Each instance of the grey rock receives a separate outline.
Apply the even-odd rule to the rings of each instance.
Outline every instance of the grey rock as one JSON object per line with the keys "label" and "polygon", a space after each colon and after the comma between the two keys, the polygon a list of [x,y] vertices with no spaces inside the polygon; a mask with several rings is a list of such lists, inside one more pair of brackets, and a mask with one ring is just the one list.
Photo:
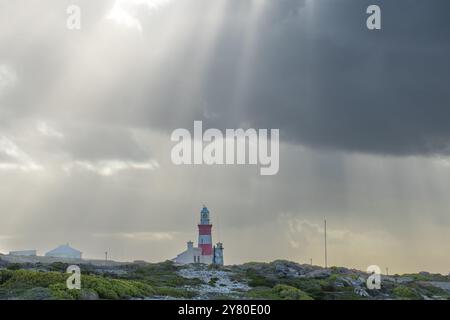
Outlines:
{"label": "grey rock", "polygon": [[306,274],[306,278],[323,279],[328,278],[332,274],[330,270],[326,269],[318,269],[320,270],[315,270]]}
{"label": "grey rock", "polygon": [[355,294],[356,294],[363,297],[370,297],[370,296],[365,289],[361,288],[362,287],[358,287],[354,289]]}

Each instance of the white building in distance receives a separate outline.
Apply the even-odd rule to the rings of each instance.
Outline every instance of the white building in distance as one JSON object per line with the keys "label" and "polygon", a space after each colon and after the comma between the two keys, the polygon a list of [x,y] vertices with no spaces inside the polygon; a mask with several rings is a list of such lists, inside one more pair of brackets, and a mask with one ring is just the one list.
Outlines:
{"label": "white building in distance", "polygon": [[37,251],[35,250],[24,250],[20,251],[11,251],[10,250],[9,255],[14,256],[37,256]]}
{"label": "white building in distance", "polygon": [[67,245],[62,245],[50,251],[45,254],[46,257],[66,258],[73,259],[81,259],[82,257],[82,252],[71,247],[70,247],[68,243]]}

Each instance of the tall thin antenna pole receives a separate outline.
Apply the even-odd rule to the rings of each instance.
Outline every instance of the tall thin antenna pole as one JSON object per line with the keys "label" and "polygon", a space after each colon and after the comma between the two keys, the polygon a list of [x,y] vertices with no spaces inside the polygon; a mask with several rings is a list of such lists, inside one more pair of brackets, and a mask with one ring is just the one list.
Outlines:
{"label": "tall thin antenna pole", "polygon": [[327,257],[327,222],[325,218],[324,223],[324,234],[325,246],[324,244],[325,250],[325,268],[329,267],[328,266]]}

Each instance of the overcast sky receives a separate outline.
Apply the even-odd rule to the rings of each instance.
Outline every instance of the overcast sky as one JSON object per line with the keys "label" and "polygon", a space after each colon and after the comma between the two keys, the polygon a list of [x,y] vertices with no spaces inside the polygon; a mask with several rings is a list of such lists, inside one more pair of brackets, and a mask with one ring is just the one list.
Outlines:
{"label": "overcast sky", "polygon": [[[65,242],[81,250],[86,258],[101,258],[108,250],[112,259],[159,261],[172,258],[185,249],[186,241],[196,239],[200,208],[208,205],[213,223],[213,240],[224,242],[226,264],[282,259],[323,264],[323,219],[328,221],[330,264],[366,269],[372,263],[399,273],[424,270],[446,273],[450,272],[450,58],[450,5],[449,1],[309,0],[38,0],[0,0],[0,253],[35,248],[41,254]],[[193,130],[193,120],[202,120],[206,128],[280,128],[280,170],[278,175],[261,177],[256,166],[174,166],[170,159],[172,131],[178,128]],[[382,8],[382,31],[369,31],[366,27],[366,8],[373,3]],[[81,30],[68,30],[66,9],[71,3],[81,6]]]}

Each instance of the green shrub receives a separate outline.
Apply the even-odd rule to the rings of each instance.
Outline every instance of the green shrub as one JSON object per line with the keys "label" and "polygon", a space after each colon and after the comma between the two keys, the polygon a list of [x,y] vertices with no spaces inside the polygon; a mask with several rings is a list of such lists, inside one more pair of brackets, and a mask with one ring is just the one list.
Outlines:
{"label": "green shrub", "polygon": [[101,299],[125,299],[133,297],[141,297],[152,294],[154,292],[150,286],[143,284],[136,284],[136,282],[128,281],[126,280],[108,279],[96,276],[82,276],[81,280],[83,288],[91,289],[96,292]]}
{"label": "green shrub", "polygon": [[24,270],[18,270],[14,271],[8,270],[0,271],[0,293],[4,296],[15,298],[30,298],[34,300],[33,295],[51,299],[62,299],[66,300],[81,299],[94,299],[98,298],[105,299],[125,299],[135,297],[140,297],[155,295],[155,290],[148,284],[135,281],[114,279],[110,279],[98,276],[88,275],[81,275],[82,290],[69,290],[66,286],[66,281],[70,274],[51,272],[40,272]]}
{"label": "green shrub", "polygon": [[66,272],[67,268],[69,265],[67,263],[59,262],[55,262],[51,264],[50,263],[49,269],[50,271],[54,271],[63,273]]}
{"label": "green shrub", "polygon": [[246,298],[254,299],[271,300],[280,300],[280,298],[277,294],[273,289],[274,288],[261,287],[257,287],[246,292],[245,295]]}
{"label": "green shrub", "polygon": [[419,294],[413,289],[405,286],[399,286],[393,289],[393,294],[397,297],[401,299],[420,300],[421,298]]}
{"label": "green shrub", "polygon": [[418,287],[425,295],[430,296],[437,296],[446,299],[450,298],[450,296],[449,292],[441,288],[437,287],[434,286],[428,283],[423,283],[418,286]]}
{"label": "green shrub", "polygon": [[219,279],[216,277],[212,277],[208,283],[210,286],[215,286],[217,282]]}
{"label": "green shrub", "polygon": [[274,280],[268,279],[252,269],[248,269],[246,272],[246,277],[248,280],[248,285],[252,287],[273,287],[276,283]]}
{"label": "green shrub", "polygon": [[89,289],[83,288],[80,290],[75,289],[71,290],[67,289],[66,284],[57,283],[59,284],[54,284],[49,287],[52,293],[53,299],[60,300],[97,300],[99,297],[96,291]]}
{"label": "green shrub", "polygon": [[10,264],[7,266],[7,270],[19,270],[21,269],[21,265],[17,263],[12,263],[14,264]]}
{"label": "green shrub", "polygon": [[272,288],[262,288],[264,287],[255,288],[245,293],[245,297],[255,299],[274,300],[312,300],[314,299],[301,290],[294,287],[282,284],[278,284]]}
{"label": "green shrub", "polygon": [[52,272],[40,272],[25,270],[4,270],[0,272],[0,283],[3,288],[10,289],[30,289],[38,287],[47,288],[52,284],[57,283],[64,283],[69,275],[60,273]]}
{"label": "green shrub", "polygon": [[286,285],[281,284],[277,284],[273,289],[278,295],[281,299],[286,300],[312,300],[312,299],[309,295],[302,291],[294,287]]}
{"label": "green shrub", "polygon": [[324,292],[322,288],[328,286],[328,281],[315,279],[301,278],[291,279],[280,281],[281,284],[285,284],[294,287],[303,291],[313,298],[315,300],[320,300],[325,296]]}
{"label": "green shrub", "polygon": [[79,294],[81,290],[75,290],[77,289],[72,290],[68,290],[65,284],[61,283],[57,283],[49,286],[49,288],[53,297],[53,299],[60,300],[74,300],[79,299]]}
{"label": "green shrub", "polygon": [[130,266],[127,274],[120,278],[131,280],[139,280],[144,282],[151,286],[158,287],[168,287],[193,286],[202,284],[202,281],[199,279],[188,279],[181,276],[176,273],[180,268],[176,266],[171,261],[167,261],[162,263],[141,265],[135,266]]}

